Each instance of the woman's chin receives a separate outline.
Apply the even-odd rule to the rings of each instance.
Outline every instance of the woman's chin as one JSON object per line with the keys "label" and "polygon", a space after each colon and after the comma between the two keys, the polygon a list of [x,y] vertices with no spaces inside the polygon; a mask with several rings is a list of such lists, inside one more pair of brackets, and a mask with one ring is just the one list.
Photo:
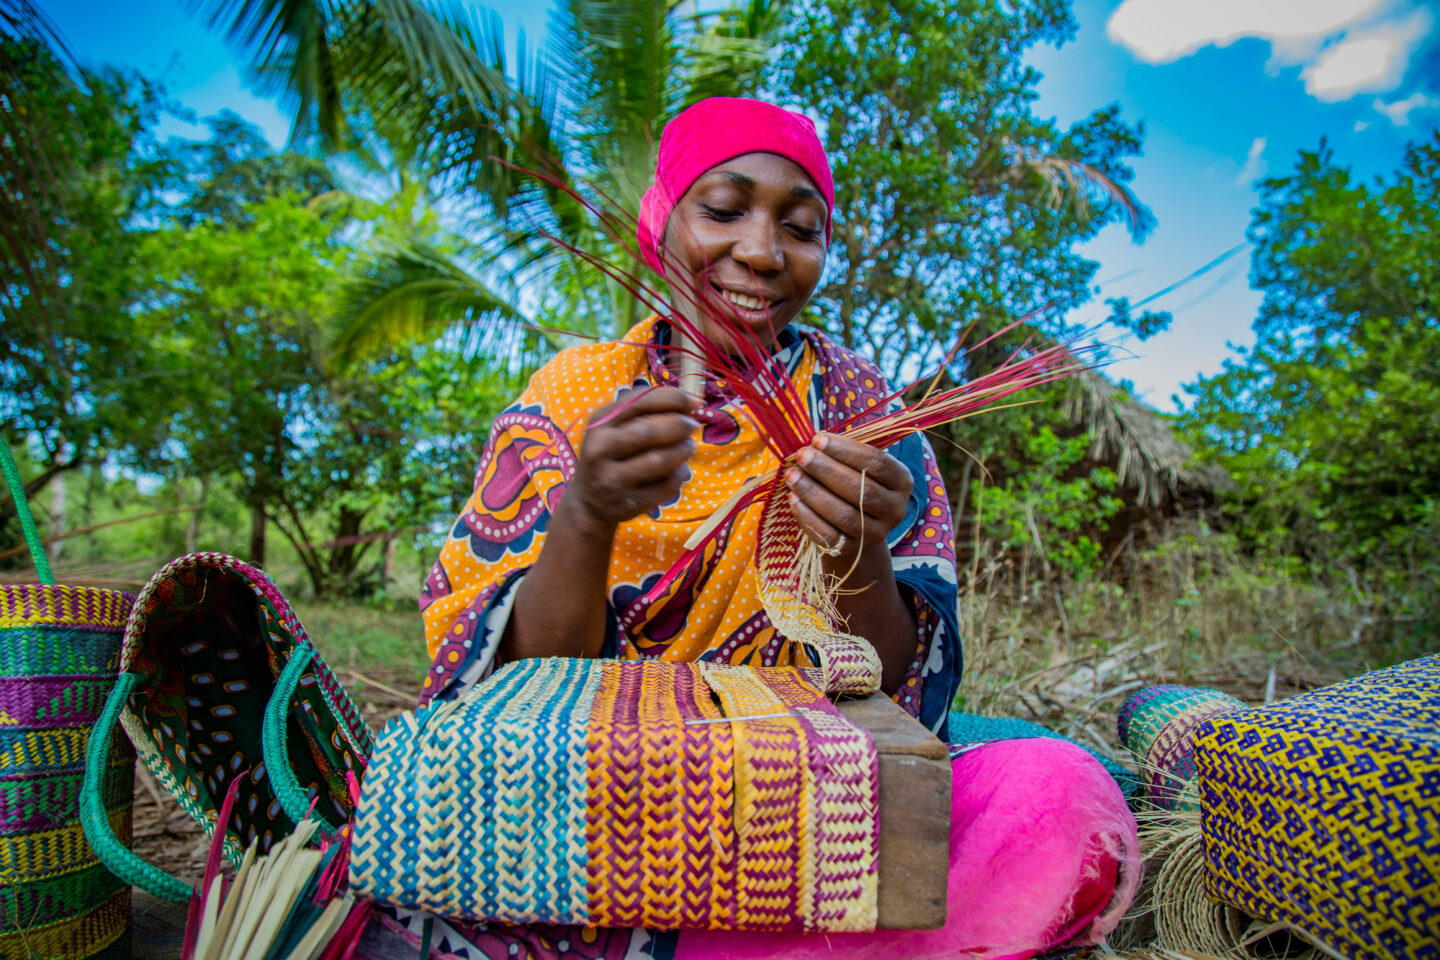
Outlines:
{"label": "woman's chin", "polygon": [[718,321],[707,317],[701,322],[701,328],[705,335],[721,349],[730,354],[740,353],[734,340],[736,333],[731,331],[736,327],[745,332],[756,345],[768,349],[789,322],[788,316],[772,316],[768,311],[752,311],[734,310],[726,313],[729,329],[722,328]]}

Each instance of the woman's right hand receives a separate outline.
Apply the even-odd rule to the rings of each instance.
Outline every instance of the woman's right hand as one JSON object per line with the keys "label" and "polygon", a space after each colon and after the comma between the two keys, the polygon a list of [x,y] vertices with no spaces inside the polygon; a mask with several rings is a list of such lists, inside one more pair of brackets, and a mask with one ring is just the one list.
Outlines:
{"label": "woman's right hand", "polygon": [[607,537],[621,523],[674,499],[690,473],[686,464],[697,448],[691,436],[700,424],[688,415],[698,410],[702,401],[675,387],[657,387],[637,399],[629,394],[594,412],[583,436],[578,465],[561,506],[571,505],[577,512],[571,519],[586,526],[591,533]]}

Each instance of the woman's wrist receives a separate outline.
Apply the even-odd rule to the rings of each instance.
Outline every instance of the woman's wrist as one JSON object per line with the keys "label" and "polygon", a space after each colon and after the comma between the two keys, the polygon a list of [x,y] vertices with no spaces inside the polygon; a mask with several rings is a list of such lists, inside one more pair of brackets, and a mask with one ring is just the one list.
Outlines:
{"label": "woman's wrist", "polygon": [[596,515],[587,505],[584,491],[572,485],[556,509],[557,529],[565,529],[577,537],[604,548],[607,554],[613,542],[618,525],[612,521]]}

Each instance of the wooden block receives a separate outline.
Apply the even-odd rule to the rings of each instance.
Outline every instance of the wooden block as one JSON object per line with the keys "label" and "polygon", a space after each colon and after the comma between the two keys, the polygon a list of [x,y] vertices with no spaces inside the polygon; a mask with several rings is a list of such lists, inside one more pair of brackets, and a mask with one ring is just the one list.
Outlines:
{"label": "wooden block", "polygon": [[880,821],[878,908],[878,927],[888,929],[935,929],[944,925],[948,889],[949,839],[952,779],[947,747],[882,693],[867,698],[841,701],[836,705],[843,715],[873,735],[879,757]]}

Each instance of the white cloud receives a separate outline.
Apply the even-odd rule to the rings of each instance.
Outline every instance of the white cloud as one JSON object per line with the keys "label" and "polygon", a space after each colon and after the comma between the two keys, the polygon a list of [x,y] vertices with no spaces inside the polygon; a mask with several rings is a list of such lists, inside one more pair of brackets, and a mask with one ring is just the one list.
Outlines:
{"label": "white cloud", "polygon": [[1372,124],[1368,121],[1362,120],[1357,120],[1352,131],[1355,133],[1359,133],[1369,128]]}
{"label": "white cloud", "polygon": [[1106,25],[1109,36],[1149,63],[1166,63],[1185,57],[1209,45],[1226,46],[1242,38],[1257,38],[1270,41],[1278,52],[1313,48],[1315,43],[1374,15],[1390,4],[1390,0],[1124,0]]}
{"label": "white cloud", "polygon": [[1307,92],[1321,101],[1334,102],[1345,100],[1361,93],[1375,93],[1394,89],[1403,79],[1412,54],[1428,34],[1433,21],[1428,11],[1417,10],[1414,14],[1401,20],[1383,24],[1357,32],[1328,47],[1302,73]]}
{"label": "white cloud", "polygon": [[1223,47],[1243,38],[1266,40],[1271,48],[1270,72],[1299,64],[1306,91],[1321,101],[1336,102],[1367,93],[1384,93],[1400,87],[1413,56],[1435,28],[1435,17],[1429,8],[1431,0],[1123,0],[1106,25],[1109,37],[1146,62],[1158,64],[1178,60],[1209,46]]}
{"label": "white cloud", "polygon": [[1264,159],[1264,155],[1267,145],[1267,137],[1258,137],[1253,140],[1244,163],[1237,177],[1236,182],[1238,186],[1247,187],[1264,174],[1266,167]]}
{"label": "white cloud", "polygon": [[1431,97],[1417,90],[1406,98],[1388,104],[1377,98],[1374,103],[1374,109],[1386,117],[1393,125],[1401,127],[1409,125],[1410,114],[1418,110],[1426,110],[1440,106],[1440,98]]}

